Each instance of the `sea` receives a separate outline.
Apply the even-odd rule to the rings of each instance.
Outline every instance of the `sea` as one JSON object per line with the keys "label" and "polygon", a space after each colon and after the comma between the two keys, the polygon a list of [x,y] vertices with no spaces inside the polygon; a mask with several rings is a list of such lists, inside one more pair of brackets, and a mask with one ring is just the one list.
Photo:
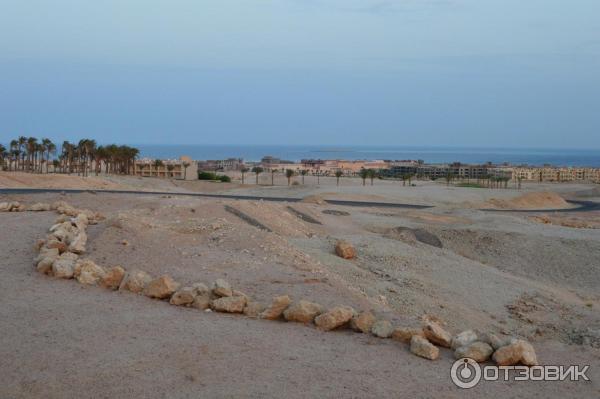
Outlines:
{"label": "sea", "polygon": [[176,159],[185,154],[195,160],[210,160],[230,158],[241,158],[245,161],[258,161],[263,157],[269,155],[283,160],[298,161],[305,159],[381,160],[422,160],[428,163],[447,163],[458,162],[470,164],[479,164],[489,162],[501,164],[541,166],[545,165],[564,166],[600,167],[600,149],[547,149],[444,147],[380,146],[358,146],[278,145],[147,145],[131,144],[140,150],[140,157],[164,159]]}

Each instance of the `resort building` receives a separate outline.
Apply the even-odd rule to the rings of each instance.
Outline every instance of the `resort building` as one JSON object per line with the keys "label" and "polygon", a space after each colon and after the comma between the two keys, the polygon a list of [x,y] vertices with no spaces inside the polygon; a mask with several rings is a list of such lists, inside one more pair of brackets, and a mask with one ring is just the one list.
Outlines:
{"label": "resort building", "polygon": [[238,171],[245,167],[244,162],[242,158],[229,158],[221,160],[214,160],[198,161],[198,169],[202,171]]}
{"label": "resort building", "polygon": [[526,181],[564,182],[575,181],[587,181],[596,183],[600,183],[600,169],[596,168],[566,167],[554,167],[547,166],[543,167],[516,167],[512,168],[512,175],[513,179],[520,179]]}
{"label": "resort building", "polygon": [[134,175],[144,177],[148,177],[171,178],[181,180],[198,180],[198,163],[187,156],[183,156],[176,160],[157,160],[148,158],[136,159],[134,166]]}

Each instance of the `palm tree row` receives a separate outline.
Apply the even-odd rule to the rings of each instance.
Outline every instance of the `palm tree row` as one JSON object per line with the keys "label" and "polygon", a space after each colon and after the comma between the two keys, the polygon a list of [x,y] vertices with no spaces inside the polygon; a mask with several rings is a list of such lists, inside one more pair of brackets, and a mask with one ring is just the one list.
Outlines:
{"label": "palm tree row", "polygon": [[98,175],[104,165],[104,173],[130,174],[133,170],[134,162],[139,153],[139,149],[123,145],[119,146],[114,144],[99,147],[93,139],[83,139],[76,143],[62,142],[60,153],[57,157],[57,147],[50,139],[44,138],[40,140],[34,137],[21,136],[17,139],[11,141],[8,149],[0,143],[0,169],[11,171],[24,171],[34,173],[49,173],[49,164],[52,163],[54,172],[69,173],[75,173],[86,177],[91,171]]}
{"label": "palm tree row", "polygon": [[30,137],[20,136],[19,138],[11,141],[8,148],[0,143],[0,169],[15,170],[43,173],[44,171],[48,172],[48,163],[51,157],[56,151],[56,145],[50,139],[44,138],[40,141],[34,137]]}

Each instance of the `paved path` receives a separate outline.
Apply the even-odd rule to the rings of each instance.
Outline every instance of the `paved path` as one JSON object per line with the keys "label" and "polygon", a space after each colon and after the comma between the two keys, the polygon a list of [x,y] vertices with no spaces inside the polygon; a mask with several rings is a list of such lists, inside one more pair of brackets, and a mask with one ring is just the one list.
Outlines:
{"label": "paved path", "polygon": [[569,204],[577,205],[573,208],[547,209],[481,209],[482,211],[495,212],[518,212],[541,213],[564,212],[583,212],[600,210],[600,203],[592,201],[566,200]]}

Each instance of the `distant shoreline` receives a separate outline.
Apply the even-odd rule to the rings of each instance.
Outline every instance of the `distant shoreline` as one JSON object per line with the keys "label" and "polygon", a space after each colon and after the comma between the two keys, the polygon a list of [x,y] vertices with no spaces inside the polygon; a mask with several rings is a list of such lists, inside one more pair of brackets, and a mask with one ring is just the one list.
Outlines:
{"label": "distant shoreline", "polygon": [[430,164],[459,162],[467,164],[482,164],[488,162],[496,164],[509,163],[513,165],[526,164],[532,166],[542,166],[546,164],[558,167],[600,167],[600,150],[570,149],[537,149],[483,148],[392,146],[341,146],[295,145],[291,146],[271,145],[153,145],[135,144],[140,150],[140,157],[167,159],[176,159],[185,154],[195,160],[210,160],[232,158],[241,158],[245,161],[259,161],[264,156],[269,155],[295,162],[305,159],[381,160],[416,160],[421,159]]}

